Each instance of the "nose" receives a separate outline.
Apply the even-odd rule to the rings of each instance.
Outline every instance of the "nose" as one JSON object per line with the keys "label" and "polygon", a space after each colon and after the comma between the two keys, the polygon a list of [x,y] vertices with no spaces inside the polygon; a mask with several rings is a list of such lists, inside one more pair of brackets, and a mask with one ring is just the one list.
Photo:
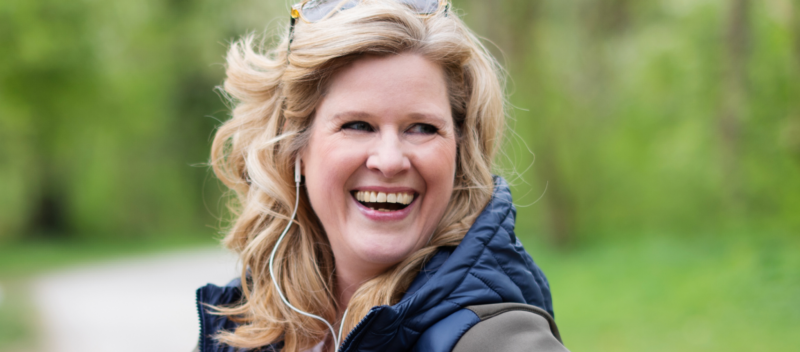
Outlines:
{"label": "nose", "polygon": [[366,164],[368,169],[380,172],[385,178],[391,178],[409,169],[410,167],[410,161],[404,150],[401,140],[395,133],[389,132],[387,133],[380,133],[379,138],[371,149]]}

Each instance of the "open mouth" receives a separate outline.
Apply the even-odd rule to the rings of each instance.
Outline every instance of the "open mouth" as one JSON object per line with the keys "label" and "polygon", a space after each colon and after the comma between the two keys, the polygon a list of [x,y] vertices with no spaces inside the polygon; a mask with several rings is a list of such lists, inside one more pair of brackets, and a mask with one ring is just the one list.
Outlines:
{"label": "open mouth", "polygon": [[354,191],[351,192],[356,200],[364,206],[377,211],[388,212],[401,210],[407,207],[411,204],[416,196],[413,192],[403,192],[391,193],[368,191]]}

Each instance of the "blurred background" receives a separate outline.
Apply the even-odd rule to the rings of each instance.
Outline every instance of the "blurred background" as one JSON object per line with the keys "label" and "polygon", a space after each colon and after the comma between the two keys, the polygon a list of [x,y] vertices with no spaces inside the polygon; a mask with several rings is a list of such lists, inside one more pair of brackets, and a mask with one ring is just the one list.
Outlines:
{"label": "blurred background", "polygon": [[[509,135],[498,171],[510,181],[518,208],[517,233],[551,281],[556,315],[566,346],[574,351],[794,351],[800,344],[800,101],[800,2],[793,0],[453,0],[454,6],[508,70]],[[250,31],[275,35],[287,31],[290,3],[283,0],[166,0],[112,1],[8,0],[0,2],[0,351],[43,351],[48,323],[34,292],[67,268],[100,268],[123,259],[214,249],[225,221],[224,191],[206,165],[214,129],[230,115],[215,88],[224,78],[223,57],[228,43]]]}

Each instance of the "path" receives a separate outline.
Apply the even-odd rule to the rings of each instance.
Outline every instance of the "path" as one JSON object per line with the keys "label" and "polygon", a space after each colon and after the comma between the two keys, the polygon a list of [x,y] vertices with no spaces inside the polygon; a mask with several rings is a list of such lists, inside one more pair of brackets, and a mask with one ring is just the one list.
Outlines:
{"label": "path", "polygon": [[45,352],[144,351],[190,351],[196,346],[199,330],[199,325],[195,303],[195,289],[210,282],[221,286],[238,275],[239,271],[235,256],[220,249],[207,249],[156,255],[104,263],[47,274],[35,280],[33,284],[33,298],[43,322],[42,345]]}

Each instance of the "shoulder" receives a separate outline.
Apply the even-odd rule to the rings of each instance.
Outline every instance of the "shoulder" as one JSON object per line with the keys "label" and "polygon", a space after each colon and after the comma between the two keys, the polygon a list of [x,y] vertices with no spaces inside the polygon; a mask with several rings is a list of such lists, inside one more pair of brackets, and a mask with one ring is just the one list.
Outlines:
{"label": "shoulder", "polygon": [[421,334],[413,351],[451,351],[455,352],[500,351],[506,352],[527,351],[563,352],[568,350],[563,346],[557,326],[551,315],[543,309],[532,305],[517,303],[499,303],[493,304],[469,306],[459,310],[439,321]]}
{"label": "shoulder", "polygon": [[535,306],[518,303],[500,303],[466,307],[477,316],[479,321],[463,334],[454,347],[452,352],[465,352],[495,350],[493,351],[568,351],[562,344],[560,334],[553,318],[547,311]]}
{"label": "shoulder", "polygon": [[211,307],[218,306],[229,306],[238,303],[242,296],[240,280],[236,279],[224,286],[218,286],[209,284],[196,290],[196,303],[199,316],[200,328],[199,344],[197,347],[197,351],[207,352],[212,351],[235,351],[235,349],[220,345],[212,338],[218,331],[227,330],[231,331],[236,328],[237,324],[226,317],[222,315],[214,314]]}

